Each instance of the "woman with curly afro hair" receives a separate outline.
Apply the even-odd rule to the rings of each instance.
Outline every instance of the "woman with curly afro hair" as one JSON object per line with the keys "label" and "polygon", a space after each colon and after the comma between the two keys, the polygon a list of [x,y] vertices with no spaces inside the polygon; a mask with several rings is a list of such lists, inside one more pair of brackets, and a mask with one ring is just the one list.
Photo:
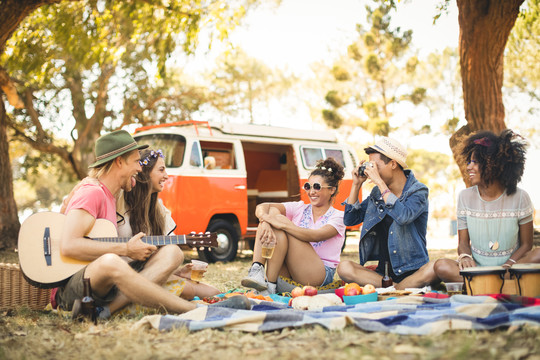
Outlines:
{"label": "woman with curly afro hair", "polygon": [[472,134],[464,141],[461,155],[467,163],[467,170],[471,186],[459,193],[457,210],[458,224],[458,260],[438,259],[434,266],[437,276],[444,281],[462,281],[459,271],[467,267],[484,266],[501,266],[509,268],[516,263],[540,263],[540,249],[531,250],[533,242],[533,216],[534,208],[528,194],[517,186],[524,172],[526,144],[522,137],[507,129],[497,135],[489,131],[482,131]]}
{"label": "woman with curly afro hair", "polygon": [[[283,276],[304,285],[323,286],[332,282],[340,257],[341,249],[345,239],[345,226],[343,222],[343,213],[332,206],[339,189],[339,184],[344,175],[344,167],[332,158],[319,161],[303,187],[310,200],[307,204],[302,201],[278,203],[260,203],[256,208],[255,214],[259,220],[259,224],[256,235],[253,262],[247,277],[242,280],[242,285],[261,291],[267,290],[271,294],[276,292],[278,276]],[[272,257],[268,260],[262,257],[262,246],[269,243],[275,243],[275,249]]]}

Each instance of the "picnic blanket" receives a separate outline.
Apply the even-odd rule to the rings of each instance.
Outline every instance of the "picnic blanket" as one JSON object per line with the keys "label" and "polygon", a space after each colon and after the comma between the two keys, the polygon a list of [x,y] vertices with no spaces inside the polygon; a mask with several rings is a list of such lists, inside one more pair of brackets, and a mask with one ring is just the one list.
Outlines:
{"label": "picnic blanket", "polygon": [[423,335],[430,334],[439,334],[453,330],[490,330],[495,328],[530,324],[540,327],[540,306],[536,305],[530,306],[522,300],[514,301],[500,301],[490,296],[477,296],[457,295],[450,298],[416,297],[406,297],[348,306],[335,306],[323,308],[319,311],[307,311],[290,309],[284,304],[268,302],[259,302],[249,311],[203,306],[181,315],[153,315],[144,317],[133,326],[138,327],[151,327],[163,331],[179,328],[187,328],[191,331],[213,328],[251,332],[280,330],[278,329],[318,325],[330,330],[338,330],[350,325],[365,331]]}

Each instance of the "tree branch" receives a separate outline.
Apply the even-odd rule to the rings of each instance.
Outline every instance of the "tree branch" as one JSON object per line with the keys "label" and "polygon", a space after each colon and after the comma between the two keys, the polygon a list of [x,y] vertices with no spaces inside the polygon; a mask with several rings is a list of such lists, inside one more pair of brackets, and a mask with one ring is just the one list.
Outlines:
{"label": "tree branch", "polygon": [[39,114],[35,108],[33,104],[33,91],[27,87],[24,92],[25,107],[29,117],[36,128],[37,134],[37,139],[40,139],[42,141],[47,138],[49,138],[42,126],[39,119]]}
{"label": "tree branch", "polygon": [[19,96],[15,87],[14,81],[10,77],[4,68],[0,66],[0,87],[2,91],[6,94],[9,104],[16,108],[16,109],[20,109],[24,108],[24,103]]}

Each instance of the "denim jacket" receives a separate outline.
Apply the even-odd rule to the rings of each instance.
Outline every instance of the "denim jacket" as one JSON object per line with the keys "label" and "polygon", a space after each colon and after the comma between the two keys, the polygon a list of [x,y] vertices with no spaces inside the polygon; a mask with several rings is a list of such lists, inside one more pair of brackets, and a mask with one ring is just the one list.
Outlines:
{"label": "denim jacket", "polygon": [[[388,250],[392,267],[396,275],[402,274],[408,271],[416,270],[429,261],[426,245],[426,237],[428,214],[428,188],[415,178],[411,170],[404,170],[407,180],[400,199],[392,193],[388,196],[386,204],[381,198],[381,193],[378,187],[374,187],[371,193],[362,203],[348,204],[344,202],[345,208],[344,221],[345,225],[350,226],[363,223],[360,237],[359,250],[360,264],[364,265],[368,260],[379,260],[379,241],[388,241]],[[386,214],[394,220],[388,232],[388,239],[379,238],[374,227],[383,219]]]}

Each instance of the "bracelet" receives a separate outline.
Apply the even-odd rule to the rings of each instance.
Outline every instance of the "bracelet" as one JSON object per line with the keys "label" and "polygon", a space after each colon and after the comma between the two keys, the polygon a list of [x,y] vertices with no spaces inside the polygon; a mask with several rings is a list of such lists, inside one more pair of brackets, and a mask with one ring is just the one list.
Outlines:
{"label": "bracelet", "polygon": [[387,189],[383,191],[380,198],[383,199],[383,198],[386,194],[391,192],[388,188]]}
{"label": "bracelet", "polygon": [[460,262],[464,257],[469,257],[467,258],[473,259],[471,255],[469,254],[463,253],[458,256],[458,260],[456,261]]}
{"label": "bracelet", "polygon": [[506,261],[512,261],[510,262],[516,263],[516,260],[515,260],[511,258],[510,258]]}

